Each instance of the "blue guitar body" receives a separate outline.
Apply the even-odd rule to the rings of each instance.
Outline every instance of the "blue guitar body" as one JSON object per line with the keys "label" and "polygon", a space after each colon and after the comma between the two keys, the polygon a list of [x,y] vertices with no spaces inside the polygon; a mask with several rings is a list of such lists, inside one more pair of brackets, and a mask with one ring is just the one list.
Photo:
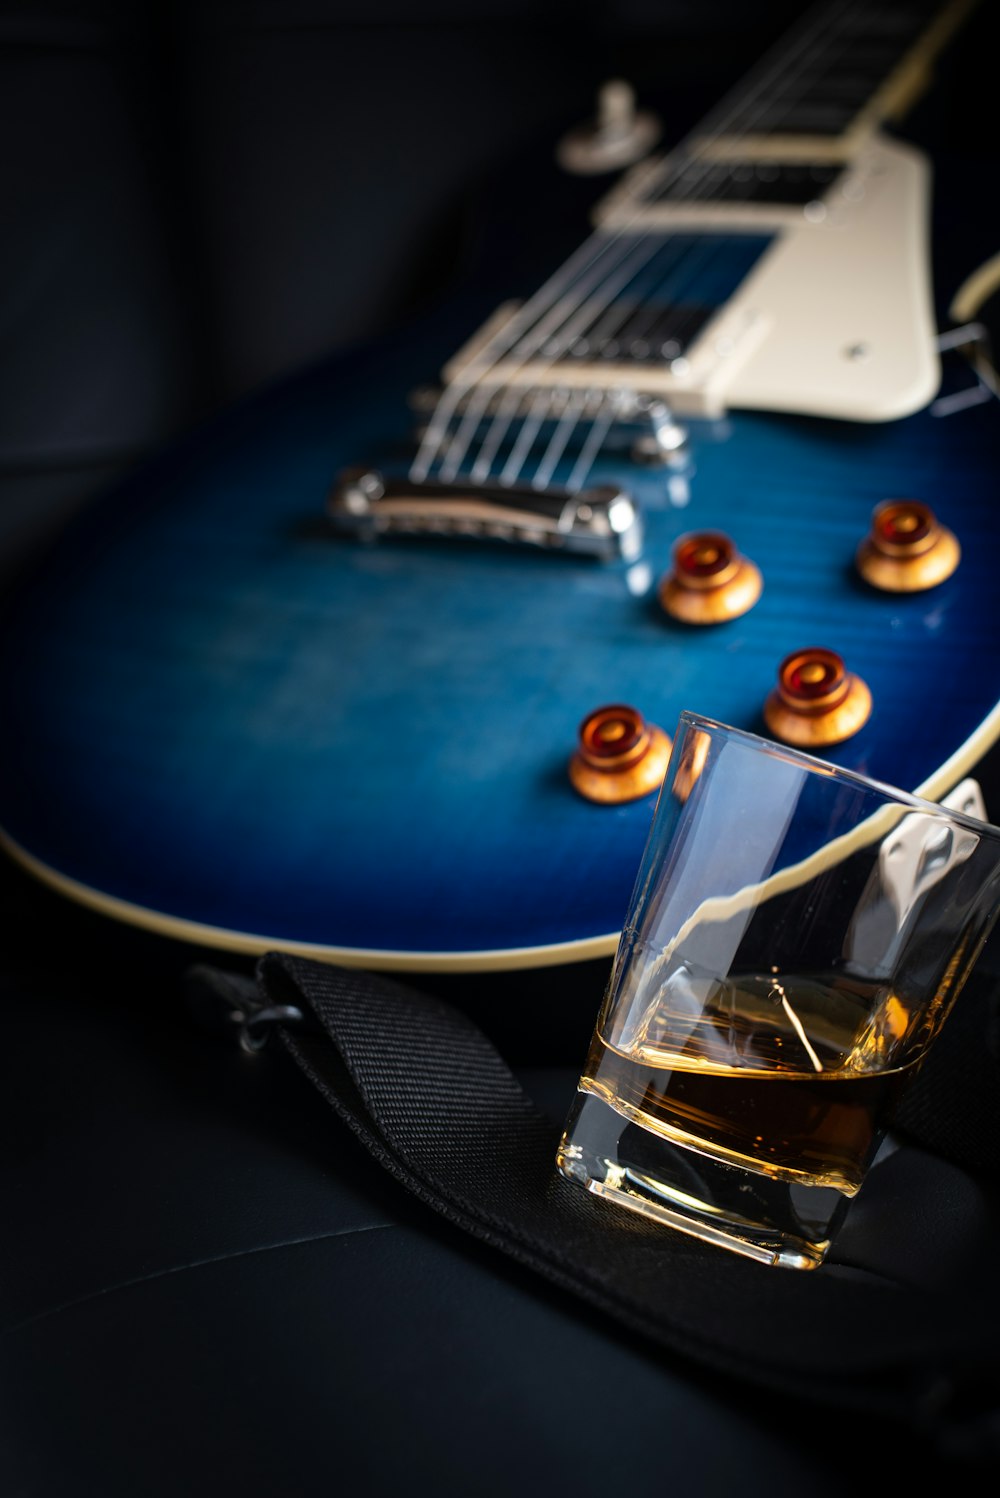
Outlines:
{"label": "blue guitar body", "polygon": [[[587,483],[625,486],[645,515],[640,558],[607,562],[510,544],[410,538],[354,539],[331,531],[324,510],[335,475],[354,464],[404,470],[414,442],[410,393],[436,376],[491,301],[491,291],[385,343],[330,362],[252,400],[163,456],[77,519],[34,568],[7,609],[0,649],[0,827],[6,847],[42,878],[113,916],[210,945],[249,952],[281,947],[375,967],[436,970],[534,966],[613,952],[650,825],[656,791],[621,805],[597,805],[578,794],[566,773],[582,718],[603,703],[629,703],[671,735],[682,708],[765,734],[761,710],[785,655],[802,646],[830,647],[870,686],[874,710],[859,733],[824,752],[829,761],[937,798],[970,773],[999,730],[1000,408],[993,399],[941,418],[929,407],[894,422],[855,422],[746,411],[690,422],[687,448],[660,467],[634,463],[628,449],[602,449]],[[727,532],[762,571],[764,593],[747,615],[709,628],[677,623],[658,604],[657,585],[680,535],[705,528]],[[963,559],[951,578],[921,594],[883,594],[859,578],[854,555],[882,499],[922,499],[959,538]],[[953,378],[972,381],[960,360]]]}

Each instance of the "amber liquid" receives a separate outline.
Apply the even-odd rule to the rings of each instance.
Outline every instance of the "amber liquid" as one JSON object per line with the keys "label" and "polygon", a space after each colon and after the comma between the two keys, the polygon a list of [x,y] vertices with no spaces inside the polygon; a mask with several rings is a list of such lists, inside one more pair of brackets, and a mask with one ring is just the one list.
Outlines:
{"label": "amber liquid", "polygon": [[682,1041],[671,1044],[670,1014],[644,1018],[639,1039],[627,1050],[611,1044],[597,1030],[580,1086],[632,1121],[675,1142],[779,1179],[831,1186],[853,1195],[882,1139],[900,1093],[913,1075],[915,1063],[892,1066],[890,1057],[909,1027],[910,1013],[897,996],[855,987],[848,992],[820,978],[748,978],[720,987],[695,1023],[686,1015]]}

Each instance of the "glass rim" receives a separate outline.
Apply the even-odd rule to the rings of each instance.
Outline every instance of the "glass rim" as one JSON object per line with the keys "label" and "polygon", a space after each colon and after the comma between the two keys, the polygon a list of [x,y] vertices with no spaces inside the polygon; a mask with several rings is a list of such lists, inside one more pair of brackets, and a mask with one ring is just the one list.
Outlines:
{"label": "glass rim", "polygon": [[691,726],[710,733],[723,734],[764,750],[773,757],[788,760],[805,770],[852,784],[860,789],[877,794],[884,800],[958,824],[982,836],[984,832],[1000,840],[1000,826],[907,791],[859,772],[842,767],[820,757],[746,729],[737,727],[684,708],[679,714],[678,725]]}

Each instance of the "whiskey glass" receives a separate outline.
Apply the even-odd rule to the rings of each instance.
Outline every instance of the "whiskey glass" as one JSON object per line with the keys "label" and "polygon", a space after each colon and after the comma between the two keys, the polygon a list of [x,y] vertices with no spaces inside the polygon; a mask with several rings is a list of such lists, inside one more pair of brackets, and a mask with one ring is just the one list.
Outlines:
{"label": "whiskey glass", "polygon": [[570,1181],[679,1230],[767,1264],[802,1269],[818,1267],[888,1133],[903,1091],[911,1085],[970,973],[1000,910],[1000,829],[946,805],[926,801],[763,738],[685,711],[681,718],[586,1062],[557,1153],[557,1167]]}

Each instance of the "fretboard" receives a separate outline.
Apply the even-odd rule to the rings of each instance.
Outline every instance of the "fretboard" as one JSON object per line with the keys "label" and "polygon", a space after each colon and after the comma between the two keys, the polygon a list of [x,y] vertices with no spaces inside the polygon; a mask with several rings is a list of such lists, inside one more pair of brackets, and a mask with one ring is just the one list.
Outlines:
{"label": "fretboard", "polygon": [[894,0],[885,6],[858,0],[841,0],[811,9],[803,19],[713,111],[694,134],[693,148],[722,156],[773,156],[780,159],[822,158],[847,153],[871,128],[905,113],[926,86],[935,57],[975,4],[975,0]]}

